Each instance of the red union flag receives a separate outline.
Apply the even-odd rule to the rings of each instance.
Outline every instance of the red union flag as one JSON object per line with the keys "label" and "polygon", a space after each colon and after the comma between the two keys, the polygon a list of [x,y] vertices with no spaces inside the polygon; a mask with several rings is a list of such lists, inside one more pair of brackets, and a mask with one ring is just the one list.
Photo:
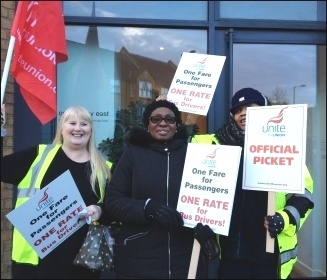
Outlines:
{"label": "red union flag", "polygon": [[56,117],[57,100],[56,91],[56,64],[68,60],[67,52],[64,21],[62,11],[62,1],[19,1],[11,31],[11,35],[15,37],[14,56],[11,71],[12,75],[20,86],[20,90],[28,106],[43,125]]}

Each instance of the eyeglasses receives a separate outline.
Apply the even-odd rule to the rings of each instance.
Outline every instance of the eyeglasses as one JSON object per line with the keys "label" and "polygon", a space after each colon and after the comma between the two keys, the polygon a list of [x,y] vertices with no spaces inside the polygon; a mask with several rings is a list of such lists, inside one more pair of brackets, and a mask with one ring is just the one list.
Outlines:
{"label": "eyeglasses", "polygon": [[164,117],[160,115],[156,115],[149,118],[149,120],[154,124],[160,124],[162,121],[163,120],[168,124],[174,124],[176,122],[176,118],[170,115],[167,115]]}

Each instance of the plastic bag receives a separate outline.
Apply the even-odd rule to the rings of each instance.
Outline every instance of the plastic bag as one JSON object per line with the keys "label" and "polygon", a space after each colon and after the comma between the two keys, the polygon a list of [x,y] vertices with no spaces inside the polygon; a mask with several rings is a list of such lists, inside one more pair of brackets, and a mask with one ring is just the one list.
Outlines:
{"label": "plastic bag", "polygon": [[86,236],[83,244],[76,256],[73,263],[76,265],[82,266],[90,269],[102,271],[113,271],[114,269],[115,240],[115,231],[114,226],[109,226],[101,225],[97,222],[93,222],[89,225],[89,229]]}

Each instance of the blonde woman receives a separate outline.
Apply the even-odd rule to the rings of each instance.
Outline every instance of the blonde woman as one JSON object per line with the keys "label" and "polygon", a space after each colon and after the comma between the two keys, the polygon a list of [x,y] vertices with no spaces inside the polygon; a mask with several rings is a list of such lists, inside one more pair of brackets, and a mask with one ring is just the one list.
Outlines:
{"label": "blonde woman", "polygon": [[[101,222],[107,219],[102,203],[106,185],[110,178],[110,164],[106,162],[96,147],[94,140],[94,129],[91,115],[86,109],[80,106],[74,106],[67,109],[61,117],[53,143],[49,145],[40,144],[1,158],[1,181],[18,186],[17,198],[15,207],[19,206],[29,199],[26,195],[31,189],[41,189],[66,171],[69,170],[87,207],[87,212],[86,216]],[[41,260],[18,231],[14,228],[12,258],[12,279],[55,279],[96,279],[100,277],[100,272],[73,265],[73,261],[82,244],[88,229],[88,225],[84,225]],[[32,176],[32,167],[37,164],[45,171]],[[32,184],[33,179],[40,184]]]}

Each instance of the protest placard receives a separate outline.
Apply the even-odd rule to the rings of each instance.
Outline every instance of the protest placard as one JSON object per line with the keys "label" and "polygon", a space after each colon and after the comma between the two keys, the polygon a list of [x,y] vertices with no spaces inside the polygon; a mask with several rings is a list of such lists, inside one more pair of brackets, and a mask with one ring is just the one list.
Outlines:
{"label": "protest placard", "polygon": [[22,205],[7,214],[8,219],[34,249],[41,259],[43,258],[59,245],[78,229],[87,222],[79,218],[79,213],[86,208],[85,204],[69,171],[67,171],[39,191]]}
{"label": "protest placard", "polygon": [[177,209],[182,215],[184,222],[184,226],[193,228],[197,223],[208,224],[213,231],[220,234],[228,235],[238,173],[241,152],[242,148],[238,146],[195,144],[189,143],[188,146],[179,196],[178,201]]}
{"label": "protest placard", "polygon": [[226,58],[225,56],[210,55],[206,54],[190,53],[184,52],[182,55],[167,95],[167,100],[173,102],[178,107],[180,111],[206,116],[208,112],[223,66]]}
{"label": "protest placard", "polygon": [[243,189],[294,193],[304,193],[305,189],[305,175],[307,116],[307,104],[298,104],[294,105],[282,105],[254,107],[247,107],[244,153],[243,184]]}

